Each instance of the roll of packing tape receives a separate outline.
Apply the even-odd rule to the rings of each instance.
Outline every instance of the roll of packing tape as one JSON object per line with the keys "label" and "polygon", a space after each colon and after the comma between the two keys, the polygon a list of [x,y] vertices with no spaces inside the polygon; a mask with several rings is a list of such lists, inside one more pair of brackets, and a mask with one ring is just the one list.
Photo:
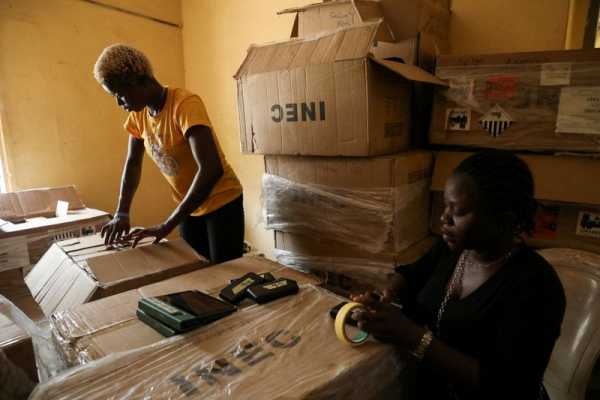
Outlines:
{"label": "roll of packing tape", "polygon": [[338,339],[343,343],[355,346],[362,344],[369,338],[369,334],[363,331],[358,331],[358,333],[352,337],[348,337],[346,330],[346,322],[351,316],[353,311],[360,308],[365,308],[362,304],[352,302],[346,304],[341,308],[337,314],[335,321],[335,332]]}

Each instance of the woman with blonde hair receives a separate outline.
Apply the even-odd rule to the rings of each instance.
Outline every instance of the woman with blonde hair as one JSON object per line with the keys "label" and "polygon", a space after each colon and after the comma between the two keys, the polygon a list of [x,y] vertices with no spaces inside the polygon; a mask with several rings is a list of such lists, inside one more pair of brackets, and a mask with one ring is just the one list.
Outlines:
{"label": "woman with blonde hair", "polygon": [[[151,64],[145,55],[137,49],[121,44],[115,44],[104,49],[94,67],[94,77],[108,93],[115,97],[118,105],[129,113],[124,126],[129,135],[129,148],[123,172],[117,209],[113,219],[101,230],[107,244],[124,238],[133,240],[134,247],[143,237],[153,237],[158,241],[166,236],[179,224],[181,236],[200,254],[216,263],[223,262],[243,255],[244,221],[242,187],[221,149],[204,105],[200,97],[183,89],[164,86],[155,78]],[[144,149],[157,165],[170,186],[177,206],[165,221],[152,227],[130,231],[130,209],[133,198],[140,181]]]}

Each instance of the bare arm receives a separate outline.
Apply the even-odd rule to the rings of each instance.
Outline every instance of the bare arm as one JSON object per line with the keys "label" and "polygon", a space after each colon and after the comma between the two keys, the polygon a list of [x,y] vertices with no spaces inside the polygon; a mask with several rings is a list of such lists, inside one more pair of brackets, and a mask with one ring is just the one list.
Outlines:
{"label": "bare arm", "polygon": [[102,228],[101,236],[105,238],[105,244],[110,244],[119,239],[124,235],[128,234],[130,227],[129,216],[128,216],[134,195],[139,185],[141,175],[144,152],[144,141],[130,136],[127,158],[123,169],[117,212],[113,219]]}
{"label": "bare arm", "polygon": [[192,127],[186,132],[186,136],[190,145],[192,154],[198,166],[198,170],[186,195],[177,207],[164,223],[174,229],[186,217],[196,210],[208,197],[214,186],[223,174],[223,170],[216,145],[209,127],[198,125]]}
{"label": "bare arm", "polygon": [[195,125],[186,131],[186,137],[190,145],[192,154],[198,166],[198,170],[186,195],[177,207],[164,223],[150,228],[134,230],[128,237],[134,239],[133,247],[135,247],[139,241],[145,237],[155,237],[157,242],[169,234],[185,218],[197,209],[208,197],[214,186],[223,174],[223,169],[217,149],[216,145],[209,127],[200,125]]}

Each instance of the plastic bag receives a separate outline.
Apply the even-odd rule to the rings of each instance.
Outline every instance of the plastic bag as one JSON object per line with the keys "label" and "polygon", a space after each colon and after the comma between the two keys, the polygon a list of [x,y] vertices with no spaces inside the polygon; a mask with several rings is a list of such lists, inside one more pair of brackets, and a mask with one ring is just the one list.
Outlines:
{"label": "plastic bag", "polygon": [[55,346],[52,336],[50,325],[46,319],[38,322],[34,322],[13,303],[5,297],[0,294],[0,312],[27,333],[32,339],[38,372],[38,377],[41,383],[46,381],[63,371],[67,368]]}

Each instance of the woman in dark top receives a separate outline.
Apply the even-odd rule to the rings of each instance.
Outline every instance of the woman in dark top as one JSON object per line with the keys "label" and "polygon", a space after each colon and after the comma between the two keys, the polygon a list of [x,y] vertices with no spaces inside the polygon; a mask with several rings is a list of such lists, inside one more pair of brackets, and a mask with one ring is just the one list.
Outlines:
{"label": "woman in dark top", "polygon": [[[536,203],[533,197],[533,178],[527,165],[509,151],[489,150],[470,156],[457,167],[445,187],[445,209],[441,218],[443,238],[424,257],[414,264],[397,268],[388,288],[378,298],[371,292],[353,298],[367,306],[367,310],[356,315],[361,328],[395,344],[419,362],[416,389],[418,399],[548,399],[542,384],[543,375],[560,332],[565,306],[564,290],[555,271],[541,256],[523,244],[519,238],[533,229]],[[390,304],[392,300],[403,305],[402,309]]]}

